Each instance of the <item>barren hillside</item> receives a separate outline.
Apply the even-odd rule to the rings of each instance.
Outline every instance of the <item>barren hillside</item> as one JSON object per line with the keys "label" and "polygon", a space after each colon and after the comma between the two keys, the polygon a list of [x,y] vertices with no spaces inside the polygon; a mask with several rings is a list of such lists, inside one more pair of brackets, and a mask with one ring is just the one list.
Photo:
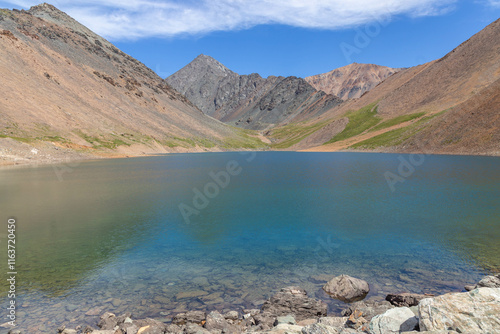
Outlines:
{"label": "barren hillside", "polygon": [[[0,10],[0,115],[0,146],[5,149],[1,156],[8,160],[16,159],[15,152],[19,151],[19,161],[23,161],[22,152],[25,145],[37,147],[46,155],[46,142],[54,147],[76,151],[83,155],[116,154],[135,155],[157,152],[201,150],[207,149],[216,150],[241,146],[254,147],[260,145],[260,141],[205,115],[183,96],[174,90],[151,70],[51,5],[43,4],[26,11]],[[12,140],[18,143],[13,146]]]}

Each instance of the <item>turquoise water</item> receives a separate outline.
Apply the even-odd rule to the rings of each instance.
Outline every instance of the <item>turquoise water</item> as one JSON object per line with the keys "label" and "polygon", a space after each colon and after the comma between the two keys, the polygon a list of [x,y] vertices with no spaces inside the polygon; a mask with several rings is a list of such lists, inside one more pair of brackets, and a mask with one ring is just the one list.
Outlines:
{"label": "turquoise water", "polygon": [[[96,324],[98,314],[108,311],[119,313],[130,311],[136,317],[152,317],[168,321],[175,314],[189,309],[220,310],[255,308],[282,287],[293,284],[303,286],[310,295],[328,301],[331,314],[338,312],[343,304],[330,299],[321,292],[323,275],[347,274],[367,280],[371,288],[369,298],[384,298],[387,293],[404,291],[435,294],[462,290],[463,286],[478,281],[484,274],[500,271],[500,159],[495,157],[431,156],[420,157],[390,154],[265,152],[256,154],[244,153],[181,154],[142,158],[93,161],[70,165],[0,169],[0,208],[2,222],[13,216],[17,221],[17,280],[18,325],[32,332],[53,332],[59,325]],[[229,170],[233,175],[221,178],[217,186],[210,174]],[[192,202],[198,190],[210,194],[205,200],[198,198],[198,209]],[[414,167],[399,169],[402,159],[413,162]],[[6,255],[4,251],[0,270],[6,273]],[[2,309],[6,308],[7,296],[2,293]],[[390,186],[388,178],[399,181]],[[0,241],[5,245],[5,235]]]}

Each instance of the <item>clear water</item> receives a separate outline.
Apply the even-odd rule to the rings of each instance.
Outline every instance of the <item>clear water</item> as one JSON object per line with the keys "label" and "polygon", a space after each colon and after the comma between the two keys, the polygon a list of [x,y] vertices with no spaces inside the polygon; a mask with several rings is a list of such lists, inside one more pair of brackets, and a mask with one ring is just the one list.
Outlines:
{"label": "clear water", "polygon": [[[398,183],[392,191],[386,179],[387,171],[397,175],[401,157],[409,161],[410,156],[385,154],[264,152],[255,155],[235,153],[183,154],[142,158],[95,161],[63,166],[4,168],[0,170],[0,209],[3,227],[11,215],[17,219],[17,281],[18,325],[30,332],[53,332],[59,325],[96,324],[99,314],[108,311],[117,313],[132,312],[135,318],[152,317],[167,321],[176,313],[192,309],[223,310],[260,307],[263,301],[285,285],[301,285],[311,295],[329,302],[330,313],[338,312],[343,303],[330,299],[321,292],[321,275],[347,274],[367,280],[371,286],[370,298],[383,298],[390,292],[442,293],[462,290],[464,285],[478,281],[484,274],[500,271],[500,159],[495,157],[427,156]],[[199,212],[186,221],[179,210],[179,204],[193,205],[194,188],[201,190],[212,181],[210,173],[224,170],[235,160],[241,169]],[[6,273],[5,235],[3,234],[0,271]],[[1,309],[5,311],[7,286],[2,279]]]}

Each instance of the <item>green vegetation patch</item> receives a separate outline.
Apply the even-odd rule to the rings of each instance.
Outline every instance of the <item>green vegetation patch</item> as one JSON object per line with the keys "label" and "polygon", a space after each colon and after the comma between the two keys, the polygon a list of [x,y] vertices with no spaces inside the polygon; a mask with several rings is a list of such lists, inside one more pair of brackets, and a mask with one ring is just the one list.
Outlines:
{"label": "green vegetation patch", "polygon": [[327,125],[331,121],[324,121],[313,124],[307,125],[303,123],[290,124],[279,128],[272,131],[271,137],[279,142],[272,145],[273,148],[280,149],[285,149],[290,147],[298,143],[315,132]]}
{"label": "green vegetation patch", "polygon": [[378,110],[377,101],[364,107],[356,111],[351,111],[347,112],[344,116],[348,118],[349,122],[344,130],[340,133],[335,136],[329,141],[324,144],[328,144],[347,139],[353,137],[362,133],[378,124],[381,120],[381,118],[377,116],[377,108]]}
{"label": "green vegetation patch", "polygon": [[9,136],[9,135],[0,134],[0,138],[10,138],[17,141],[25,143],[30,143],[36,140],[34,138],[26,137]]}
{"label": "green vegetation patch", "polygon": [[80,131],[79,135],[88,142],[93,145],[94,148],[98,149],[100,148],[115,149],[120,146],[125,145],[125,146],[129,146],[132,145],[128,143],[121,139],[117,136],[115,135],[111,135],[112,138],[107,138],[91,136],[85,134],[81,132]]}
{"label": "green vegetation patch", "polygon": [[405,127],[393,130],[387,132],[352,145],[350,148],[357,148],[372,149],[380,147],[384,147],[395,146],[399,145],[425,128],[430,120],[443,114],[450,109],[448,109],[432,115],[428,116],[422,118],[416,122]]}
{"label": "green vegetation patch", "polygon": [[398,125],[402,123],[410,121],[421,117],[425,115],[425,112],[421,112],[419,113],[414,113],[412,114],[399,116],[382,122],[369,130],[370,132],[380,130],[394,126]]}

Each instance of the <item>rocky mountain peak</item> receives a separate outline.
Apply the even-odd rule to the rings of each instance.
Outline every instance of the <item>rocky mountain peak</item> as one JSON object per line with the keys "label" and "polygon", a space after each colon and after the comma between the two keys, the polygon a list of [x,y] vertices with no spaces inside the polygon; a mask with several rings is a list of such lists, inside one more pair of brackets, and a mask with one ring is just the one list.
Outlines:
{"label": "rocky mountain peak", "polygon": [[47,3],[43,3],[32,7],[27,11],[34,16],[46,19],[54,23],[57,23],[64,20],[68,20],[75,21],[75,20],[65,13],[54,6]]}
{"label": "rocky mountain peak", "polygon": [[199,71],[200,70],[212,71],[216,74],[227,76],[225,75],[236,74],[230,70],[221,63],[215,59],[207,55],[199,54],[190,64],[186,65]]}
{"label": "rocky mountain peak", "polygon": [[328,94],[333,94],[345,100],[354,98],[358,98],[393,74],[399,71],[400,69],[393,68],[371,64],[366,64],[352,63],[348,65],[329,72],[305,78],[308,83],[318,90],[322,90]]}

